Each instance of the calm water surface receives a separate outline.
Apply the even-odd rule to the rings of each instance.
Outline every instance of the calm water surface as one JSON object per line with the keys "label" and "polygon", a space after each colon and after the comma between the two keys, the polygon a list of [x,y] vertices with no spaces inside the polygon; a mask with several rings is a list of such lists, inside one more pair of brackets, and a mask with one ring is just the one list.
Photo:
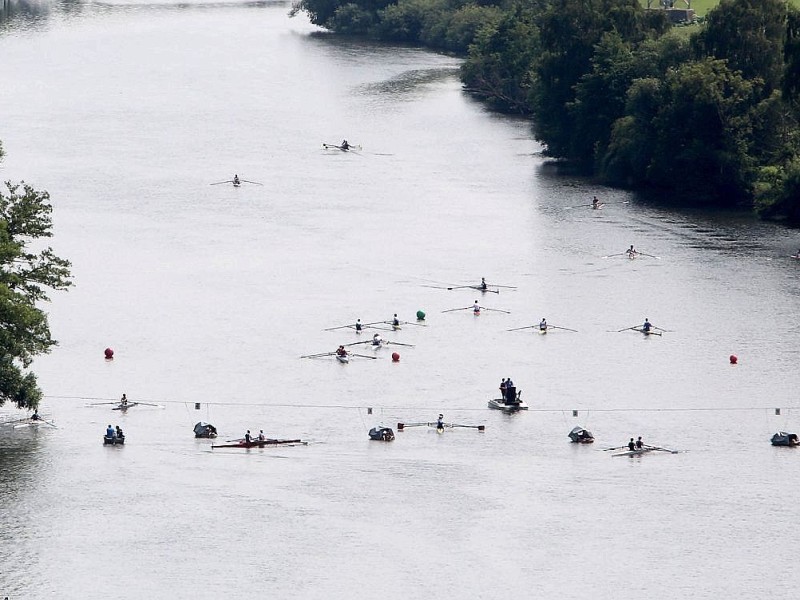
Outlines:
{"label": "calm water surface", "polygon": [[[798,584],[793,547],[800,510],[793,499],[800,454],[768,444],[772,432],[800,428],[797,361],[800,332],[796,233],[741,217],[663,210],[622,192],[559,176],[544,162],[525,122],[489,113],[460,90],[457,59],[420,50],[333,39],[288,16],[286,3],[165,2],[39,4],[0,23],[0,78],[3,82],[3,179],[25,179],[53,195],[56,252],[73,260],[76,286],[47,307],[59,348],[34,364],[47,397],[41,409],[59,428],[0,429],[0,594],[13,598],[216,598],[247,594],[315,599],[388,598],[756,598]],[[322,330],[356,320],[412,319],[421,308],[428,324],[385,336],[416,347],[400,348],[401,360],[329,361],[298,358],[357,340],[354,332]],[[215,451],[190,433],[197,420],[213,421],[226,440],[262,428],[271,436],[308,438],[308,447]],[[450,422],[486,425],[486,432],[407,430],[393,444],[370,443],[365,432],[375,424],[434,420],[441,411]],[[512,376],[533,410],[509,417],[485,408],[502,377]],[[497,312],[441,311],[472,305],[476,293],[423,286],[474,283],[480,279],[519,287],[478,299]],[[628,459],[601,450],[637,436],[685,452]],[[650,339],[618,331],[646,318],[671,332]],[[129,435],[125,448],[104,448],[99,439],[110,421]],[[573,447],[565,435],[577,423],[595,432],[596,447]],[[92,403],[115,400],[122,394],[147,403],[123,415]],[[544,318],[579,332],[506,332]],[[345,137],[364,150],[345,154],[320,149]],[[632,243],[652,256],[630,261],[616,256]],[[236,174],[265,185],[208,185]],[[596,194],[608,203],[600,212],[581,207]],[[102,360],[106,346],[117,351],[113,363]],[[7,406],[2,420],[21,418]]]}

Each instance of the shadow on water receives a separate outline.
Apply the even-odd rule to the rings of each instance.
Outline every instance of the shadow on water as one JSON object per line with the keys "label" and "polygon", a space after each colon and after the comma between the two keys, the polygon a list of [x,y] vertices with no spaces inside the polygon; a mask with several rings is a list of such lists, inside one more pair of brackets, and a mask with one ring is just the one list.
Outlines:
{"label": "shadow on water", "polygon": [[0,0],[0,30],[4,29],[10,26],[25,25],[29,26],[44,22],[51,12],[52,6],[49,2],[33,0]]}
{"label": "shadow on water", "polygon": [[198,9],[206,10],[223,8],[228,9],[235,7],[247,8],[289,5],[288,0],[263,0],[225,1],[214,0],[191,2],[170,0],[147,2],[118,0],[120,1],[86,2],[75,0],[62,0],[55,3],[44,0],[0,0],[0,30],[7,28],[28,28],[46,23],[50,16],[54,14],[72,16],[93,10],[110,11],[142,10],[140,9],[175,11]]}

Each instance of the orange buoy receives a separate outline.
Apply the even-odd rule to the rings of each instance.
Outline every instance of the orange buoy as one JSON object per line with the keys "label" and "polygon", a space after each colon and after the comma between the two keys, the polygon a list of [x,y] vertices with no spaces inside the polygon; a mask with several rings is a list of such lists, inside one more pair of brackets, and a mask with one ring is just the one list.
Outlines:
{"label": "orange buoy", "polygon": [[110,348],[106,348],[104,352],[104,355],[107,360],[109,360],[113,359],[114,355],[114,351]]}
{"label": "orange buoy", "polygon": [[738,363],[738,358],[737,356],[732,354],[729,358],[730,364],[734,365]]}
{"label": "orange buoy", "polygon": [[394,362],[399,362],[400,358],[400,357],[399,353],[395,352],[391,355],[393,363]]}

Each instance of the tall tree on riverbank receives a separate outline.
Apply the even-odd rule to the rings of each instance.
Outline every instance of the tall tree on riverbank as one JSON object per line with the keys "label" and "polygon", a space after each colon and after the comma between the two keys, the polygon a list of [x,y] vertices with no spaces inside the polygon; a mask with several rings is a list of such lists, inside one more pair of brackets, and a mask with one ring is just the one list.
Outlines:
{"label": "tall tree on riverbank", "polygon": [[71,285],[70,263],[54,254],[52,248],[42,245],[41,240],[52,236],[51,206],[48,192],[36,190],[23,182],[18,184],[6,182],[6,192],[0,192],[0,406],[9,400],[21,408],[36,408],[42,396],[35,375],[27,369],[36,355],[49,352],[56,343],[51,337],[46,313],[38,305],[48,300],[48,289],[63,290]]}

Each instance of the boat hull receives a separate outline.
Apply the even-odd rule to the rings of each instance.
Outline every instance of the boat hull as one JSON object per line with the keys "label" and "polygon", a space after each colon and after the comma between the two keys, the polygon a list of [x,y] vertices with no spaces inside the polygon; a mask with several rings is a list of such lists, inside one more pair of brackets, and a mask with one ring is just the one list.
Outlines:
{"label": "boat hull", "polygon": [[782,432],[780,432],[773,435],[771,439],[772,446],[794,447],[800,445],[800,441],[798,438],[797,434]]}
{"label": "boat hull", "polygon": [[286,445],[295,445],[300,444],[305,445],[308,443],[298,439],[286,440],[270,439],[265,440],[255,440],[248,442],[244,442],[228,444],[212,445],[212,449],[215,448],[254,448],[252,447],[262,448],[271,446]]}
{"label": "boat hull", "polygon": [[125,441],[125,437],[115,437],[103,436],[103,445],[124,445]]}
{"label": "boat hull", "polygon": [[502,399],[493,399],[488,401],[488,407],[494,409],[506,412],[514,412],[522,410],[528,410],[529,408],[527,404],[523,401],[519,401],[514,403],[507,403]]}
{"label": "boat hull", "polygon": [[346,364],[350,362],[350,360],[349,356],[336,355],[336,360],[343,364]]}

